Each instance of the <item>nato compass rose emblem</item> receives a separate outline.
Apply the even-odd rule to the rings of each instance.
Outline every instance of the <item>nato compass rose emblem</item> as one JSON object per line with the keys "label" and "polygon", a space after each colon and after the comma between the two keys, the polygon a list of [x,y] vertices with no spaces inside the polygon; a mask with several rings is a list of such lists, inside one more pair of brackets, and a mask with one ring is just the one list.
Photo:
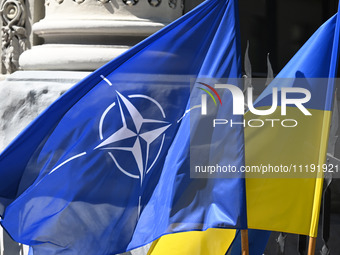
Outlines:
{"label": "nato compass rose emblem", "polygon": [[[172,124],[166,120],[166,115],[160,103],[153,98],[142,94],[136,94],[124,95],[115,90],[116,100],[112,103],[103,111],[98,124],[98,131],[100,140],[93,151],[105,151],[119,171],[130,178],[139,179],[139,183],[142,188],[145,177],[153,168],[161,154],[165,140],[167,130]],[[86,156],[88,152],[82,152],[67,159],[51,170],[48,174],[49,175],[73,160]],[[180,119],[174,124],[178,124],[191,110],[201,106],[196,106],[191,109],[186,110]],[[139,196],[137,216],[140,217],[141,207],[141,196]],[[110,86],[113,84],[105,77],[101,74],[101,78]],[[115,124],[113,129],[111,123]]]}
{"label": "nato compass rose emblem", "polygon": [[[166,116],[162,106],[154,99],[148,96],[140,94],[134,94],[125,96],[115,90],[117,100],[107,107],[102,114],[99,123],[99,136],[101,140],[97,146],[93,150],[99,150],[106,151],[112,160],[114,165],[124,174],[129,177],[139,180],[140,186],[142,186],[145,176],[150,172],[160,156],[165,140],[165,132],[172,124],[165,120]],[[64,161],[49,172],[48,176],[69,162],[87,155],[87,152],[82,152]],[[141,196],[139,196],[138,209],[138,219],[141,211]],[[121,124],[116,129],[112,131],[112,122]],[[108,85],[112,86],[112,83],[102,75],[101,77]],[[146,105],[144,112],[139,109],[142,105]],[[157,118],[148,118],[142,115],[151,115]],[[121,157],[115,155],[122,155],[122,153],[127,156]]]}
{"label": "nato compass rose emblem", "polygon": [[[102,150],[106,151],[117,167],[126,176],[140,180],[140,185],[142,185],[144,178],[150,171],[156,162],[161,152],[165,138],[165,132],[171,125],[168,121],[161,120],[166,118],[164,111],[160,104],[154,99],[148,96],[139,94],[130,95],[126,97],[117,91],[117,101],[111,104],[102,114],[99,124],[99,135],[102,142],[93,150]],[[144,118],[142,114],[134,105],[131,101],[135,99],[143,99],[158,109],[160,119],[154,119]],[[104,122],[111,118],[108,117],[109,112],[116,107],[119,109],[120,116],[114,120],[119,122],[120,120],[122,127],[112,133],[104,140],[103,129]],[[124,168],[119,160],[115,155],[115,154],[123,152],[130,154],[131,158],[134,162],[138,169],[138,174],[137,174],[129,169]],[[154,153],[156,150],[156,155],[150,155],[150,149],[152,145],[156,140],[160,140],[162,142],[158,143],[158,148],[152,150]],[[143,128],[144,126],[148,126],[148,128]],[[129,159],[124,157],[125,161]]]}

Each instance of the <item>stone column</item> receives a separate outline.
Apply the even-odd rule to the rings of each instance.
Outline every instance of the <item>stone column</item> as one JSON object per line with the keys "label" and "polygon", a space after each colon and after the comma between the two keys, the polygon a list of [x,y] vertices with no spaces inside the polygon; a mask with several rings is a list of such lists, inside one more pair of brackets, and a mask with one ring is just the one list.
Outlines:
{"label": "stone column", "polygon": [[20,56],[20,66],[25,70],[70,70],[74,71],[93,70],[101,66],[122,53],[137,43],[179,17],[183,14],[183,0],[46,0],[45,5],[45,17],[38,22],[33,24],[33,32],[44,40],[44,44],[32,46],[32,49],[25,52]]}

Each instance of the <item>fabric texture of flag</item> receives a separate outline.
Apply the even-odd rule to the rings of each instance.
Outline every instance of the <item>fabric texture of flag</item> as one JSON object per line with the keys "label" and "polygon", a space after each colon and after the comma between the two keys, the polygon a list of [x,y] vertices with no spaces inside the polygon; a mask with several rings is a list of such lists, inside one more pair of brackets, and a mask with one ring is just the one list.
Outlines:
{"label": "fabric texture of flag", "polygon": [[153,242],[149,250],[148,255],[181,255],[186,254],[223,255],[227,252],[235,237],[236,233],[236,229],[216,229],[212,228],[205,231],[196,231],[184,232],[173,234],[166,235]]}
{"label": "fabric texture of flag", "polygon": [[[189,104],[191,78],[210,77],[241,77],[237,3],[233,0],[210,0],[150,37],[84,79],[63,95],[24,130],[0,155],[0,206],[1,224],[14,240],[31,246],[34,254],[115,254],[136,248],[152,241],[167,233],[214,228],[246,228],[245,205],[245,182],[243,178],[225,179],[191,179],[189,169],[189,142],[193,131],[187,113]],[[244,164],[243,128],[235,128],[223,133],[226,138],[224,160],[239,167]],[[227,95],[222,99],[231,110],[231,97]]]}
{"label": "fabric texture of flag", "polygon": [[[231,229],[216,229],[212,228],[205,231],[194,231],[178,233],[166,235],[153,242],[153,243],[149,250],[148,255],[165,255],[169,254],[174,255],[190,254],[215,255],[238,255],[242,254],[241,245],[241,236],[239,230]],[[249,236],[249,255],[255,255],[264,254],[265,249],[271,232],[262,230],[248,230]]]}
{"label": "fabric texture of flag", "polygon": [[[250,229],[248,230],[249,248],[249,255],[258,255],[265,254],[265,249],[270,236],[271,231],[259,230]],[[241,245],[241,237],[240,230],[238,230],[235,235],[235,238],[231,244],[226,254],[227,255],[240,255],[242,254]]]}
{"label": "fabric texture of flag", "polygon": [[[270,124],[259,129],[245,127],[246,165],[252,165],[291,166],[292,175],[287,179],[283,174],[278,178],[247,178],[246,183],[248,228],[270,230],[307,235],[315,237],[317,233],[318,222],[323,182],[322,175],[306,175],[305,166],[321,166],[325,163],[334,89],[334,79],[337,66],[339,39],[339,17],[335,15],[322,25],[297,53],[258,98],[254,104],[256,109],[266,109],[271,106],[272,88],[277,86],[280,98],[282,88],[289,87],[301,87],[309,90],[312,98],[304,105],[312,116],[306,116],[295,106],[287,105],[287,116],[281,116],[281,103],[274,113],[268,116],[255,116],[249,112],[244,116],[246,120],[255,118],[259,119],[295,119],[299,124],[293,128],[287,128],[280,125],[273,127]],[[301,178],[294,178],[294,165],[298,172],[303,171]],[[290,174],[285,172],[286,177]]]}

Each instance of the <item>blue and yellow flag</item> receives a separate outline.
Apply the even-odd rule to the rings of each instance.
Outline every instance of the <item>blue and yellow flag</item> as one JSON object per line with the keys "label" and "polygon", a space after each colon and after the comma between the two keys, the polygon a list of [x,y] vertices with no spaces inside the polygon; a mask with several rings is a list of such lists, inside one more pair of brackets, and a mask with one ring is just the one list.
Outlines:
{"label": "blue and yellow flag", "polygon": [[[209,77],[240,78],[240,50],[236,0],[209,0],[87,77],[62,96],[25,129],[5,150],[0,156],[0,206],[1,224],[15,241],[32,246],[34,254],[116,254],[142,246],[168,233],[215,228],[246,228],[244,179],[191,179],[189,169],[189,151],[190,135],[194,135],[188,116],[191,78]],[[243,127],[225,132],[226,140],[226,153],[224,159],[234,165],[240,166],[244,164]],[[227,95],[223,99],[231,104],[231,97]]]}
{"label": "blue and yellow flag", "polygon": [[[242,254],[241,247],[241,239],[240,230],[230,229],[222,229],[212,228],[205,231],[194,231],[165,235],[153,242],[148,252],[148,255],[181,255],[185,254],[208,255],[238,255]],[[256,230],[248,230],[249,236],[249,255],[256,255],[263,254],[265,249],[271,232],[270,231]]]}
{"label": "blue and yellow flag", "polygon": [[[339,40],[339,17],[335,15],[319,28],[258,98],[254,104],[256,109],[261,110],[268,109],[272,102],[272,88],[277,87],[279,100],[285,88],[299,87],[308,90],[311,95],[310,100],[303,104],[311,115],[305,115],[297,105],[287,105],[286,110],[286,116],[282,115],[282,107],[280,99],[278,108],[272,114],[265,116],[256,116],[249,112],[244,116],[247,121],[254,118],[264,120],[268,119],[275,120],[275,124],[263,126],[259,129],[249,127],[245,127],[245,138],[246,166],[283,166],[290,171],[275,178],[275,172],[270,179],[248,173],[246,183],[248,228],[270,230],[307,235],[316,237],[322,190],[322,174],[325,167],[325,163],[334,89],[334,79],[337,68]],[[288,119],[287,125],[281,123],[282,119]],[[295,127],[287,127],[290,120],[290,125]]]}
{"label": "blue and yellow flag", "polygon": [[[311,92],[311,100],[305,105],[312,115],[307,117],[296,107],[288,106],[286,116],[281,115],[281,103],[279,99],[279,106],[273,114],[264,116],[255,115],[249,112],[245,116],[245,122],[255,119],[263,121],[270,120],[276,120],[267,122],[267,126],[257,128],[246,126],[245,131],[246,166],[296,166],[297,174],[292,168],[292,173],[273,174],[268,178],[260,173],[246,174],[247,214],[249,230],[249,252],[254,255],[263,254],[270,232],[260,230],[268,230],[316,236],[322,186],[322,179],[313,173],[308,175],[305,171],[306,166],[312,171],[313,166],[324,163],[326,154],[329,124],[331,114],[334,84],[332,79],[337,66],[337,49],[339,45],[339,29],[336,28],[337,16],[334,16],[320,27],[258,98],[254,105],[257,110],[268,109],[272,104],[272,92],[274,87],[278,88],[278,97],[280,98],[282,88],[301,87]],[[152,244],[149,255],[177,254],[224,254],[228,251],[228,255],[241,254],[241,242],[239,232],[234,230],[209,229],[203,232],[188,232],[163,236]],[[299,124],[293,128],[284,127],[280,124],[283,118],[296,120]],[[301,166],[304,173],[299,174]]]}

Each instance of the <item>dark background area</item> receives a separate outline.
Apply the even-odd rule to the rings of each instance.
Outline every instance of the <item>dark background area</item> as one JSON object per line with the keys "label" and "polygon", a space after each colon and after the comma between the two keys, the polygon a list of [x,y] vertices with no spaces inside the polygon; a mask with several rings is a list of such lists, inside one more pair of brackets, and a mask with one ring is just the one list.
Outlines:
{"label": "dark background area", "polygon": [[254,75],[262,77],[266,75],[267,69],[266,59],[267,53],[270,53],[270,58],[274,73],[278,73],[298,50],[318,28],[324,22],[337,12],[337,7],[338,1],[332,0],[239,0],[242,52],[244,56],[246,45],[248,40],[250,44],[249,55]]}

